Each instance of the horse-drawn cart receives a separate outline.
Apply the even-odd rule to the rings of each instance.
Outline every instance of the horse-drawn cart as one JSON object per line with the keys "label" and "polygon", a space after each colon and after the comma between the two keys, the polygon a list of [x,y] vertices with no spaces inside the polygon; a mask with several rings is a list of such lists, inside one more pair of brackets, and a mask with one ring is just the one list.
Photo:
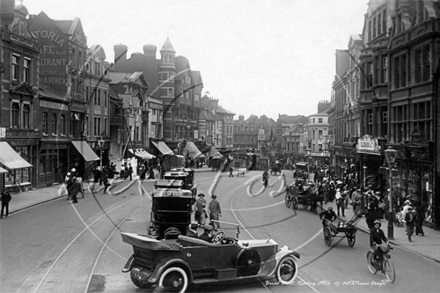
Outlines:
{"label": "horse-drawn cart", "polygon": [[[343,237],[345,236],[350,247],[354,247],[356,240],[356,235],[357,229],[355,224],[359,219],[363,213],[359,213],[354,215],[352,219],[348,222],[340,221],[336,226],[333,222],[326,219],[325,221],[326,225],[323,231],[324,235],[324,241],[327,246],[331,246],[332,241],[336,237]],[[345,234],[342,236],[338,236],[338,233]]]}

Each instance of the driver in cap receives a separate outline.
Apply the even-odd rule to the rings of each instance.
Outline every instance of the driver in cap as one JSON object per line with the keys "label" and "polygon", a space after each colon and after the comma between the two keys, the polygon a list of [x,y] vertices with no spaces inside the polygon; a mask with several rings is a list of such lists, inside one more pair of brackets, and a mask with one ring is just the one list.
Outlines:
{"label": "driver in cap", "polygon": [[212,237],[211,233],[213,229],[214,228],[210,225],[205,225],[202,227],[204,230],[203,234],[200,235],[199,238],[210,243],[212,243]]}

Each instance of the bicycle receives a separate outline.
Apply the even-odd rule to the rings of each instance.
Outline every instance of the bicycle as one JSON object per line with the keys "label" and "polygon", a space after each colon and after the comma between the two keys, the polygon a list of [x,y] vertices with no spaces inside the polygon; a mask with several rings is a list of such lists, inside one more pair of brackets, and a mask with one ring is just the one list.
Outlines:
{"label": "bicycle", "polygon": [[373,250],[368,251],[366,258],[367,258],[367,264],[369,269],[372,274],[376,274],[378,271],[382,271],[386,276],[389,282],[392,283],[395,281],[396,275],[394,265],[391,259],[390,250],[394,249],[388,244],[384,245],[377,245],[375,242],[373,245],[377,246],[381,249],[383,253],[383,257],[381,260],[377,258],[373,251]]}

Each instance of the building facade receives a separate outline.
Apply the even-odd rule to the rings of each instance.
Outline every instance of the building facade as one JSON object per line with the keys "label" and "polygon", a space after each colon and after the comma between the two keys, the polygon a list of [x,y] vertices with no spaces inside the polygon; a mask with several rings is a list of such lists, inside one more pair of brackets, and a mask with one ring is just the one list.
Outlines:
{"label": "building facade", "polygon": [[42,139],[42,134],[40,121],[40,102],[38,94],[38,62],[40,54],[36,40],[28,29],[28,10],[21,4],[15,6],[14,1],[1,1],[0,12],[1,21],[0,42],[0,129],[0,142],[8,144],[13,150],[14,154],[33,165],[17,169],[13,166],[0,165],[9,172],[1,176],[0,189],[17,185],[21,190],[39,186],[39,171],[38,167],[39,145]]}

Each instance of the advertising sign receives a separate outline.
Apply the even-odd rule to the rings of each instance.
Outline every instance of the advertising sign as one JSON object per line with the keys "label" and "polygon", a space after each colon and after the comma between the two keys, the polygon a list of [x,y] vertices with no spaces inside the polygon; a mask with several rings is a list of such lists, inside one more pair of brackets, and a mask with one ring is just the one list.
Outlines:
{"label": "advertising sign", "polygon": [[69,42],[66,35],[54,24],[54,22],[43,14],[40,14],[29,27],[30,31],[34,34],[38,41],[41,51],[39,62],[39,73],[40,83],[49,87],[60,93],[66,93],[67,89],[67,76],[66,71],[68,63],[69,49]]}
{"label": "advertising sign", "polygon": [[360,153],[378,155],[380,155],[380,147],[378,144],[378,140],[368,135],[364,135],[358,139],[358,142],[356,146],[357,152]]}

